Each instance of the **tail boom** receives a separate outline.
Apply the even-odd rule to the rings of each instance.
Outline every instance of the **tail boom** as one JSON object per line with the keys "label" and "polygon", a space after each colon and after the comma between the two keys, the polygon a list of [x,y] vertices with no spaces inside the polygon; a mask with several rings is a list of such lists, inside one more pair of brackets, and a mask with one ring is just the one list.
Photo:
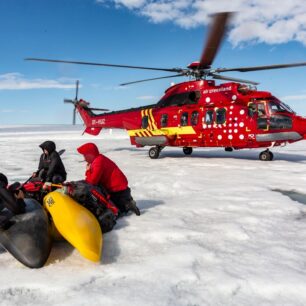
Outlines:
{"label": "tail boom", "polygon": [[75,105],[86,127],[84,132],[94,136],[98,135],[103,128],[114,128],[123,129],[138,128],[135,124],[134,117],[138,116],[132,112],[127,112],[129,113],[127,116],[126,112],[115,112],[107,113],[95,114],[89,106],[89,103],[83,100],[79,100]]}

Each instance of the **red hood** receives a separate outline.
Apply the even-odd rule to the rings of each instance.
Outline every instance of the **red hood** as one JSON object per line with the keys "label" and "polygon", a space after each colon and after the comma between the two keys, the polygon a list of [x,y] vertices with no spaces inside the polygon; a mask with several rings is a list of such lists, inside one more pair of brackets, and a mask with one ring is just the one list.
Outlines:
{"label": "red hood", "polygon": [[96,157],[99,155],[99,151],[97,147],[94,143],[87,143],[77,148],[77,150],[78,152],[83,155],[88,155],[88,154],[92,155]]}

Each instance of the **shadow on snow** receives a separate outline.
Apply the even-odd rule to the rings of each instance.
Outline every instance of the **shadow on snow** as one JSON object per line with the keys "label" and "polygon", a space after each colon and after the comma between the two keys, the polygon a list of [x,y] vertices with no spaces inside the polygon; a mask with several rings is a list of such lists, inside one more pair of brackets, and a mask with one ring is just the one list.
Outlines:
{"label": "shadow on snow", "polygon": [[[124,228],[129,225],[129,217],[131,214],[130,212],[128,215],[120,218],[112,231],[103,235],[103,249],[101,263],[104,264],[110,264],[116,262],[117,258],[121,252],[120,246],[118,240],[118,232]],[[146,213],[151,209],[158,205],[165,203],[163,201],[147,200],[138,200],[137,203],[142,215]]]}

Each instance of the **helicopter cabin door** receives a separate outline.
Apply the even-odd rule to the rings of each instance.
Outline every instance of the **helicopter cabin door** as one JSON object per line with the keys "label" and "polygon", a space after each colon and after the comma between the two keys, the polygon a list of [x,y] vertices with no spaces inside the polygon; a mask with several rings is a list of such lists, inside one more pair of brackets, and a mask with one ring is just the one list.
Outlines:
{"label": "helicopter cabin door", "polygon": [[250,127],[252,131],[258,130],[259,132],[268,131],[269,127],[269,117],[268,115],[266,101],[262,100],[251,102],[250,102],[248,106],[248,114],[250,118]]}
{"label": "helicopter cabin door", "polygon": [[182,130],[183,131],[182,136],[181,134],[179,138],[180,142],[180,145],[185,146],[198,146],[202,144],[202,141],[201,134],[198,134],[199,127],[200,123],[200,113],[198,109],[193,107],[187,107],[182,111],[180,108],[178,111],[178,118],[179,122],[178,125]]}
{"label": "helicopter cabin door", "polygon": [[203,121],[203,135],[204,145],[210,147],[208,146],[213,146],[214,142],[214,130],[213,132],[214,121],[215,115],[214,108],[207,108],[204,113],[202,121]]}
{"label": "helicopter cabin door", "polygon": [[268,114],[267,111],[266,101],[259,101],[257,104],[257,129],[267,131],[269,128]]}
{"label": "helicopter cabin door", "polygon": [[225,107],[216,108],[210,107],[212,108],[206,108],[203,118],[203,131],[204,145],[209,147],[218,146],[230,146],[231,139],[224,136],[224,131],[226,124],[227,115],[227,111]]}

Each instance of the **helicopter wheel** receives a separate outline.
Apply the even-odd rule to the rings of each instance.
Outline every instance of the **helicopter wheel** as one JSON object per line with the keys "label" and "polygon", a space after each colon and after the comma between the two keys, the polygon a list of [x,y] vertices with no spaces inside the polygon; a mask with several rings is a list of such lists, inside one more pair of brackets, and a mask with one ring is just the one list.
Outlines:
{"label": "helicopter wheel", "polygon": [[193,151],[193,148],[191,147],[184,147],[183,149],[183,153],[186,155],[191,155]]}
{"label": "helicopter wheel", "polygon": [[228,152],[232,152],[233,150],[233,148],[231,147],[225,147],[225,151]]}
{"label": "helicopter wheel", "polygon": [[261,152],[259,156],[259,159],[263,161],[269,161],[273,160],[274,155],[273,154],[273,153],[268,150]]}
{"label": "helicopter wheel", "polygon": [[160,151],[161,151],[159,147],[152,147],[154,148],[150,148],[149,153],[149,157],[152,159],[157,159],[159,157]]}

